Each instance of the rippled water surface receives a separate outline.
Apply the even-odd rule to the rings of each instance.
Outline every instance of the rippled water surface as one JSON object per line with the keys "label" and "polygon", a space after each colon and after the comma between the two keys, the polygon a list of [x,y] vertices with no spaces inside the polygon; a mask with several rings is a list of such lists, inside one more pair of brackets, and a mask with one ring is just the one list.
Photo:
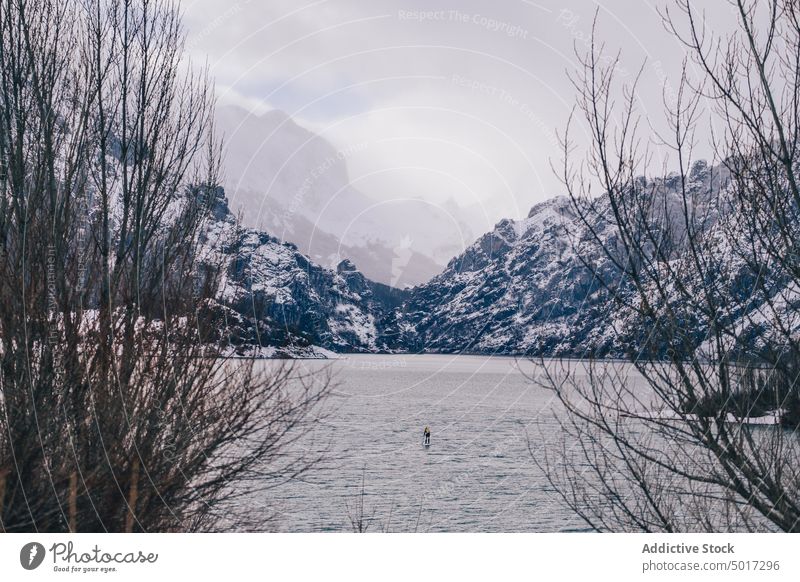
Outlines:
{"label": "rippled water surface", "polygon": [[[280,531],[352,531],[351,517],[365,516],[370,531],[464,531],[470,532],[579,530],[585,526],[560,504],[531,455],[542,455],[549,434],[557,430],[552,414],[557,406],[552,393],[527,380],[523,371],[532,369],[530,363],[511,358],[437,355],[409,356],[358,355],[332,362],[303,361],[301,365],[309,371],[326,365],[333,370],[338,388],[328,402],[329,417],[303,445],[327,449],[326,458],[300,481],[295,480],[269,491],[263,505],[279,511],[274,527]],[[432,429],[432,447],[422,447],[422,431],[427,424]],[[357,508],[363,481],[363,512]]]}

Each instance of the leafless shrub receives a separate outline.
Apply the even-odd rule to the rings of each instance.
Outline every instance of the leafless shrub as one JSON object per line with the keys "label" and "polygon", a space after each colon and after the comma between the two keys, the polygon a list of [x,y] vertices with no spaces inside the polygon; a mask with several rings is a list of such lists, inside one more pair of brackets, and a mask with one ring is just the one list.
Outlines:
{"label": "leafless shrub", "polygon": [[0,529],[7,531],[187,531],[263,527],[261,520],[239,505],[242,496],[303,472],[315,461],[291,447],[308,430],[328,387],[328,377],[303,377],[289,365],[260,371],[252,361],[226,362],[224,343],[204,341],[225,327],[214,301],[225,264],[203,246],[208,217],[214,208],[220,148],[212,127],[213,99],[208,77],[185,63],[178,5],[168,0],[0,0]]}
{"label": "leafless shrub", "polygon": [[[564,162],[561,173],[586,236],[575,243],[580,257],[604,287],[618,314],[615,333],[628,340],[628,365],[588,361],[586,366],[551,372],[557,364],[542,361],[544,385],[554,390],[566,411],[560,418],[565,437],[561,454],[539,460],[562,499],[592,527],[599,530],[681,531],[800,530],[800,445],[792,418],[797,399],[798,325],[798,256],[800,192],[798,188],[800,21],[796,1],[730,2],[739,19],[737,31],[722,39],[711,34],[691,2],[679,0],[664,15],[666,24],[684,43],[700,79],[689,79],[688,62],[673,101],[665,99],[671,133],[658,139],[673,152],[668,162],[678,169],[657,180],[641,178],[652,173],[654,161],[637,112],[636,82],[617,91],[614,62],[603,61],[603,47],[593,42],[574,81],[578,96],[575,120],[581,119],[591,140],[584,160],[576,163],[576,148],[568,129],[563,142]],[[693,157],[697,126],[710,119],[718,166],[697,165]],[[757,412],[775,413],[788,428],[753,423]],[[600,197],[591,190],[599,184]]]}

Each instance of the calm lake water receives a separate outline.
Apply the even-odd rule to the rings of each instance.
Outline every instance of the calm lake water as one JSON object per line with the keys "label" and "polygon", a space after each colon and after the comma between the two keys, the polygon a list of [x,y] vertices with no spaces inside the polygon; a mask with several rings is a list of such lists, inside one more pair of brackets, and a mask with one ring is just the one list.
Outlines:
{"label": "calm lake water", "polygon": [[[369,521],[369,531],[521,532],[571,531],[584,529],[585,525],[561,505],[531,455],[541,455],[557,427],[552,413],[558,406],[552,393],[528,380],[523,372],[532,369],[530,362],[501,357],[428,355],[416,356],[356,355],[332,362],[303,361],[298,364],[307,371],[330,367],[338,386],[327,405],[331,415],[302,446],[327,449],[325,460],[302,478],[270,490],[264,497],[264,511],[279,510],[274,522],[275,530],[296,532],[353,531],[349,516],[363,514]],[[431,427],[432,443],[428,449],[421,445],[424,426]],[[363,482],[363,513],[357,509]]]}

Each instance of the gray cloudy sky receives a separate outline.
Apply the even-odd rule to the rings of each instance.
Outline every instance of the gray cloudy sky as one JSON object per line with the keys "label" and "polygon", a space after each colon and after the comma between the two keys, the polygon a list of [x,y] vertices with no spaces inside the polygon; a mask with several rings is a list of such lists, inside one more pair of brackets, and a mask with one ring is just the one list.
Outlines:
{"label": "gray cloudy sky", "polygon": [[[639,101],[654,128],[661,128],[663,83],[676,84],[684,47],[665,31],[657,10],[670,0],[558,1],[540,0],[464,1],[246,0],[230,3],[213,0],[183,0],[192,58],[209,61],[221,103],[233,103],[257,112],[278,107],[349,153],[348,162],[352,180],[363,192],[379,200],[407,196],[424,198],[438,204],[450,197],[463,206],[476,205],[490,219],[525,216],[531,204],[562,192],[549,164],[560,157],[554,135],[564,127],[575,96],[565,72],[575,66],[574,47],[586,49],[595,10],[599,9],[599,35],[611,50],[623,50],[621,74],[631,79],[646,58]],[[707,21],[715,30],[729,26],[733,18],[725,2],[706,2]]]}

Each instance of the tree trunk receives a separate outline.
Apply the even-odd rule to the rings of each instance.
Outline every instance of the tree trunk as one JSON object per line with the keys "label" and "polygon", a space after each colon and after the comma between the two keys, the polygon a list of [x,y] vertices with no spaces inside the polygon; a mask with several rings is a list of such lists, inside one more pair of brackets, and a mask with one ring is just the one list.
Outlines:
{"label": "tree trunk", "polygon": [[138,497],[138,486],[140,463],[138,457],[133,460],[133,463],[131,481],[129,494],[128,507],[129,511],[126,520],[125,533],[132,533],[135,520],[135,510]]}
{"label": "tree trunk", "polygon": [[69,522],[69,531],[74,534],[77,530],[77,488],[78,482],[77,473],[74,471],[70,473],[69,484],[69,498],[68,502]]}

